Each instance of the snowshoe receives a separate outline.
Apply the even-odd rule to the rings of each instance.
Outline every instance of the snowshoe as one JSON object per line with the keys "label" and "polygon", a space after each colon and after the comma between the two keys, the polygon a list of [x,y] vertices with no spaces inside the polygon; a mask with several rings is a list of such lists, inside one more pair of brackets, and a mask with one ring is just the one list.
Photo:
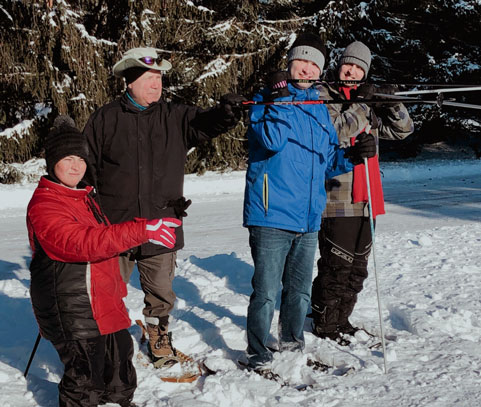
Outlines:
{"label": "snowshoe", "polygon": [[262,365],[253,369],[246,361],[242,360],[237,361],[241,368],[251,371],[259,375],[268,380],[274,381],[278,383],[283,387],[289,385],[289,383],[283,380],[281,376],[275,373],[267,366]]}
{"label": "snowshoe", "polygon": [[322,339],[329,339],[334,341],[340,345],[343,346],[349,346],[351,342],[351,341],[344,336],[343,333],[338,330],[332,331],[325,331],[318,325],[316,325],[313,321],[312,324],[312,333],[316,336]]}
{"label": "snowshoe", "polygon": [[330,367],[330,366],[319,361],[311,359],[307,359],[307,366],[311,367],[313,370],[321,372],[327,371]]}
{"label": "snowshoe", "polygon": [[[150,326],[146,329],[142,321],[136,319],[136,323],[142,328],[142,337],[140,343],[147,342],[147,352],[151,362],[161,373],[161,380],[168,382],[175,382],[182,383],[195,381],[202,373],[198,364],[189,356],[173,347],[172,342],[172,337],[171,332],[165,332],[160,328],[154,326]],[[149,334],[149,340],[147,341],[145,335],[147,331]]]}

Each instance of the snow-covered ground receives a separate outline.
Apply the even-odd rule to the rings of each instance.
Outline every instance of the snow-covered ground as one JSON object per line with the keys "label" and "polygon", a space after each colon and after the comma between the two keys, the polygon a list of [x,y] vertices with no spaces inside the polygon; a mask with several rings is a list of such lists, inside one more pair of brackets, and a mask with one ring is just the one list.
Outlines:
{"label": "snow-covered ground", "polygon": [[[234,362],[246,349],[245,325],[251,278],[253,271],[246,231],[241,225],[244,176],[242,172],[186,177],[185,195],[194,201],[185,220],[186,248],[179,255],[175,286],[178,297],[171,321],[175,347],[220,369],[216,375],[203,376],[191,384],[173,384],[160,381],[158,371],[136,360],[138,386],[134,401],[140,406],[247,406],[474,406],[479,405],[481,396],[481,267],[479,263],[481,248],[481,162],[474,160],[439,160],[422,162],[382,163],[387,214],[379,218],[376,237],[376,261],[382,301],[382,317],[385,329],[387,374],[385,375],[382,348],[370,347],[374,342],[360,333],[349,347],[342,347],[328,340],[319,340],[310,333],[309,320],[305,324],[306,352],[276,354],[274,368],[291,385],[282,387],[277,383],[239,369]],[[23,373],[38,331],[29,300],[29,252],[25,224],[25,209],[35,185],[0,185],[0,385],[0,402],[2,406],[56,406],[57,385],[62,373],[62,366],[52,346],[42,339],[26,381]],[[371,257],[370,275],[351,319],[353,323],[375,333],[380,332],[373,264]],[[132,320],[141,318],[143,299],[137,272],[130,282],[127,303]],[[327,372],[318,372],[305,365],[308,357],[335,366]],[[131,331],[138,349],[141,335],[140,327],[132,326]],[[275,317],[272,329],[272,343],[275,344],[277,322]],[[310,385],[301,391],[296,385]]]}

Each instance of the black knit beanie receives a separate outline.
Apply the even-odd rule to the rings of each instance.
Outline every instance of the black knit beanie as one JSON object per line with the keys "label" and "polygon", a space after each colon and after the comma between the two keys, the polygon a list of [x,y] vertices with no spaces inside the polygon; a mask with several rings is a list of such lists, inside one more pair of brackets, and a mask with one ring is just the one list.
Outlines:
{"label": "black knit beanie", "polygon": [[318,35],[309,32],[299,33],[288,53],[288,62],[297,59],[301,59],[310,61],[316,64],[320,68],[321,72],[323,71],[327,53],[325,46]]}
{"label": "black knit beanie", "polygon": [[46,139],[45,152],[45,156],[48,175],[54,179],[57,179],[54,173],[54,168],[58,161],[67,156],[74,155],[82,158],[88,163],[88,145],[85,137],[76,127],[75,123],[71,117],[64,115],[58,115],[54,121],[53,126]]}
{"label": "black knit beanie", "polygon": [[149,70],[150,69],[139,67],[135,67],[127,69],[123,72],[123,75],[127,84],[129,84],[133,82],[137,79],[143,74]]}

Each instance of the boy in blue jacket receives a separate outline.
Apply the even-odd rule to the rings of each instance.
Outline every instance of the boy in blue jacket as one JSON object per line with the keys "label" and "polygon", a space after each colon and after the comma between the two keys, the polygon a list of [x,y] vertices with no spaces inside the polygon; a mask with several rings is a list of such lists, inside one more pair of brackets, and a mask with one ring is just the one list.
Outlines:
{"label": "boy in blue jacket", "polygon": [[[244,226],[249,228],[249,242],[254,263],[253,290],[250,300],[247,319],[248,368],[262,372],[272,359],[272,353],[266,346],[270,331],[277,295],[282,285],[282,291],[279,324],[279,349],[294,351],[304,349],[303,325],[310,302],[313,266],[317,242],[317,234],[326,202],[325,179],[352,170],[355,163],[376,154],[376,148],[373,136],[367,136],[348,149],[341,149],[326,106],[321,104],[299,104],[295,105],[254,105],[249,113],[251,123],[247,133],[249,142],[249,162],[246,177],[244,208]],[[326,50],[319,36],[311,33],[303,33],[298,36],[288,53],[288,70],[274,73],[267,80],[268,87],[255,96],[256,101],[289,101],[318,100],[320,92],[309,81],[288,83],[291,79],[318,80],[324,66]]]}

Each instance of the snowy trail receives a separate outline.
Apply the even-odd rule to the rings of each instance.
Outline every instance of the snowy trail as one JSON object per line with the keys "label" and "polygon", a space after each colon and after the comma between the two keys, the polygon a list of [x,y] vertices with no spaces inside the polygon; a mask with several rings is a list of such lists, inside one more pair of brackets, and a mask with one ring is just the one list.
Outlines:
{"label": "snowy trail", "polygon": [[386,202],[386,215],[379,218],[378,231],[382,232],[392,230],[413,230],[412,218],[417,217],[419,221],[415,226],[416,230],[425,228],[429,228],[441,225],[457,225],[472,221],[477,222],[481,221],[481,177],[477,174],[461,174],[447,177],[439,177],[435,176],[420,180],[387,182],[384,179],[384,194]]}
{"label": "snowy trail", "polygon": [[[284,352],[276,356],[274,369],[293,386],[283,386],[238,368],[234,362],[246,349],[245,325],[251,278],[253,272],[246,231],[242,226],[243,173],[211,174],[202,177],[188,176],[186,180],[186,196],[194,200],[185,221],[186,248],[180,252],[174,285],[178,297],[171,323],[175,346],[201,360],[206,360],[221,370],[215,375],[203,376],[194,384],[174,384],[162,382],[157,371],[136,361],[139,386],[134,401],[142,407],[173,406],[191,407],[232,406],[384,406],[478,406],[481,395],[481,268],[478,261],[481,248],[481,186],[479,161],[433,165],[400,166],[395,164],[385,166],[384,184],[388,214],[379,218],[376,237],[376,256],[382,298],[389,373],[383,374],[383,356],[379,347],[369,348],[378,341],[359,333],[349,347],[342,347],[330,341],[321,341],[310,333],[309,320],[305,323],[306,347],[303,355]],[[0,376],[2,406],[56,406],[56,384],[62,375],[62,367],[51,345],[42,339],[27,381],[22,377],[37,331],[29,299],[29,258],[24,215],[33,186],[1,187],[0,214],[1,229],[0,242]],[[379,333],[376,293],[371,264],[369,277],[352,317],[352,322],[374,333]],[[132,320],[142,318],[143,299],[137,273],[133,273],[126,301]],[[317,359],[337,366],[327,372],[317,372],[306,366],[306,358]],[[137,325],[130,329],[138,350],[141,333]],[[271,333],[271,342],[275,344],[277,325],[276,312]],[[303,392],[294,388],[299,384],[308,386]],[[342,376],[350,367],[355,369]]]}
{"label": "snowy trail", "polygon": [[[408,230],[421,230],[439,226],[450,226],[461,225],[467,222],[481,222],[481,176],[475,173],[467,173],[460,171],[460,175],[435,177],[429,176],[420,179],[400,180],[389,180],[395,176],[389,172],[383,181],[387,215],[378,217],[377,233]],[[185,258],[193,254],[205,256],[217,253],[224,253],[224,247],[231,247],[231,251],[248,251],[248,231],[242,227],[243,183],[238,188],[232,187],[232,192],[228,194],[215,194],[199,196],[195,194],[191,197],[194,203],[188,210],[189,215],[184,222],[186,246],[179,255]],[[208,241],[216,242],[220,235],[225,243],[218,247]]]}

